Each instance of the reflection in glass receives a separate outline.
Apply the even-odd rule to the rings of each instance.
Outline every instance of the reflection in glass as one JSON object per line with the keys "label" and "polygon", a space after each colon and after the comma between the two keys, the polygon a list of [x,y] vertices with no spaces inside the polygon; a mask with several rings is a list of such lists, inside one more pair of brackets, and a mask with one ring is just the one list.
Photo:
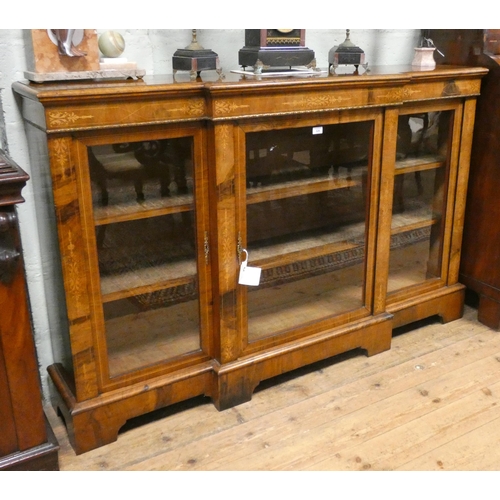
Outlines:
{"label": "reflection in glass", "polygon": [[372,121],[338,125],[277,130],[249,133],[246,138],[247,241],[251,265],[263,268],[260,286],[248,288],[248,338],[250,342],[286,331],[306,324],[360,308],[364,305],[365,255],[365,237]]}
{"label": "reflection in glass", "polygon": [[391,246],[388,291],[393,292],[441,276],[442,242],[445,214],[448,151],[452,112],[437,112],[400,116],[399,121],[392,224],[391,231]]}
{"label": "reflection in glass", "polygon": [[156,141],[147,141],[88,147],[94,214],[94,219],[102,299],[102,307],[111,377],[170,359],[200,349],[200,337],[194,208],[192,137]]}

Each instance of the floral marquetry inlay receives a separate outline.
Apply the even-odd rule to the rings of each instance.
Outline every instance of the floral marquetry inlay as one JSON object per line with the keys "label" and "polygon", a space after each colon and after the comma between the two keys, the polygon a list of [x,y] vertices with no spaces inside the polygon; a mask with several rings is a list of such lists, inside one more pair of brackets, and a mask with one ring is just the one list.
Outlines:
{"label": "floral marquetry inlay", "polygon": [[321,109],[334,108],[348,103],[353,98],[348,95],[341,95],[330,93],[328,94],[313,94],[285,101],[283,104],[291,108],[295,108],[301,110]]}
{"label": "floral marquetry inlay", "polygon": [[182,106],[175,108],[167,108],[170,112],[174,111],[183,113],[189,116],[195,117],[199,117],[204,115],[205,111],[205,104],[203,100],[190,99],[182,103]]}
{"label": "floral marquetry inlay", "polygon": [[73,240],[73,234],[70,229],[67,234],[67,239],[66,248],[69,258],[65,259],[66,281],[65,279],[66,289],[66,293],[71,294],[78,311],[80,305],[82,296],[86,290],[85,285],[82,281],[83,274],[79,265],[75,254],[76,246]]}
{"label": "floral marquetry inlay", "polygon": [[379,94],[378,97],[383,99],[390,103],[393,102],[402,102],[410,100],[415,98],[417,94],[421,94],[422,90],[417,88],[401,87],[390,89],[388,92]]}
{"label": "floral marquetry inlay", "polygon": [[232,135],[233,129],[231,125],[222,125],[217,128],[217,139],[220,146],[216,151],[217,159],[218,164],[220,165],[219,170],[220,171],[226,172],[234,167],[233,134]]}
{"label": "floral marquetry inlay", "polygon": [[215,108],[214,106],[215,115],[218,116],[222,115],[231,114],[236,111],[249,108],[249,105],[241,105],[234,102],[234,100],[220,100],[215,102]]}
{"label": "floral marquetry inlay", "polygon": [[459,86],[461,96],[462,95],[479,95],[481,86],[481,82],[476,82],[478,81],[470,80],[472,81],[467,81],[459,82],[458,86]]}
{"label": "floral marquetry inlay", "polygon": [[55,111],[48,113],[48,123],[49,127],[54,127],[71,125],[76,123],[82,120],[87,120],[95,117],[91,115],[79,115],[74,112],[65,112]]}
{"label": "floral marquetry inlay", "polygon": [[344,96],[332,94],[327,94],[323,95],[312,95],[308,96],[305,100],[305,106],[313,108],[320,108],[331,107],[339,104],[348,102],[352,98],[349,96]]}
{"label": "floral marquetry inlay", "polygon": [[70,171],[67,167],[69,164],[70,150],[69,145],[67,139],[57,139],[53,141],[53,145],[51,149],[52,160],[55,168],[54,171],[59,173],[62,177],[69,176]]}
{"label": "floral marquetry inlay", "polygon": [[73,229],[78,212],[78,193],[74,183],[75,173],[71,159],[71,140],[67,138],[52,139],[50,143],[51,160],[54,184],[54,199],[58,224],[60,227],[64,227],[64,232],[61,238],[61,247],[63,251],[63,266],[65,277],[66,293],[71,294],[73,307],[71,311],[71,317],[79,317],[86,314],[84,307],[84,298],[87,293],[85,279],[79,259],[81,243],[79,243],[79,231]]}

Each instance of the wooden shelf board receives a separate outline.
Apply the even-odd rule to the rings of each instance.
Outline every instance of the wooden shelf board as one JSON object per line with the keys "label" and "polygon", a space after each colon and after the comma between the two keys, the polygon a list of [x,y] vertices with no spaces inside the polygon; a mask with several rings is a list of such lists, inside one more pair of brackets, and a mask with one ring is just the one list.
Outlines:
{"label": "wooden shelf board", "polygon": [[268,201],[305,195],[337,189],[341,189],[351,187],[359,184],[359,181],[345,178],[337,178],[312,178],[295,181],[269,186],[250,188],[247,191],[247,204],[259,203]]}
{"label": "wooden shelf board", "polygon": [[430,227],[438,223],[438,219],[435,218],[431,219],[417,221],[411,224],[407,224],[393,227],[391,231],[391,235],[400,234],[406,232],[412,231],[417,229],[421,229],[425,228]]}
{"label": "wooden shelf board", "polygon": [[400,228],[410,227],[417,223],[425,224],[426,222],[430,224],[435,222],[437,218],[435,214],[432,213],[432,208],[429,204],[420,202],[417,199],[413,204],[408,203],[408,208],[401,212],[393,213],[391,227],[393,231]]}
{"label": "wooden shelf board", "polygon": [[288,264],[363,246],[364,234],[364,223],[349,225],[348,230],[327,232],[321,231],[316,232],[290,242],[278,243],[260,248],[250,250],[252,265],[256,265],[265,269]]}
{"label": "wooden shelf board", "polygon": [[395,175],[398,175],[413,172],[436,169],[444,165],[445,160],[441,157],[433,155],[426,155],[419,157],[410,157],[403,160],[396,161],[395,170]]}
{"label": "wooden shelf board", "polygon": [[94,206],[94,220],[95,226],[99,226],[108,224],[161,216],[177,213],[192,211],[194,208],[194,199],[193,195],[175,195],[171,197],[157,198],[138,203],[135,199],[127,203],[121,203],[104,207]]}
{"label": "wooden shelf board", "polygon": [[103,302],[108,302],[174,287],[184,285],[194,281],[196,278],[196,263],[191,260],[187,260],[179,262],[166,264],[152,268],[131,271],[117,275],[101,277],[101,290]]}
{"label": "wooden shelf board", "polygon": [[[280,265],[284,265],[330,254],[362,247],[364,242],[365,225],[362,223],[352,224],[342,230],[326,232],[319,231],[295,240],[268,245],[260,248],[249,248],[251,265],[267,269]],[[439,222],[438,218],[429,216],[429,210],[424,208],[419,210],[394,215],[391,233],[393,235],[433,226]]]}
{"label": "wooden shelf board", "polygon": [[168,308],[151,309],[137,313],[114,318],[106,321],[106,335],[111,376],[115,377],[136,370],[162,363],[171,362],[180,356],[195,353],[201,349],[200,326],[199,310],[197,301],[189,301],[173,305]]}

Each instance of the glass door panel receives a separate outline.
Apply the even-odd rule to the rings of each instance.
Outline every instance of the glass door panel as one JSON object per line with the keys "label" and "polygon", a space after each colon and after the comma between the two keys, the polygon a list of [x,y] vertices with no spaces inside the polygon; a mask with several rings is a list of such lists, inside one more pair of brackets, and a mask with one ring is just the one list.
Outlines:
{"label": "glass door panel", "polygon": [[423,282],[441,277],[442,252],[445,218],[449,149],[453,111],[443,111],[399,116],[398,141],[395,175],[389,276],[388,281],[388,292],[394,292]]}
{"label": "glass door panel", "polygon": [[102,305],[102,320],[107,342],[110,378],[115,376],[168,360],[200,349],[200,323],[198,297],[196,225],[194,207],[193,138],[183,138],[88,147],[88,151],[92,190],[94,220]]}
{"label": "glass door panel", "polygon": [[247,297],[248,341],[251,342],[364,307],[365,271],[365,249],[371,142],[373,121],[248,133],[246,137],[247,243],[250,265],[263,268],[259,287],[249,287]]}

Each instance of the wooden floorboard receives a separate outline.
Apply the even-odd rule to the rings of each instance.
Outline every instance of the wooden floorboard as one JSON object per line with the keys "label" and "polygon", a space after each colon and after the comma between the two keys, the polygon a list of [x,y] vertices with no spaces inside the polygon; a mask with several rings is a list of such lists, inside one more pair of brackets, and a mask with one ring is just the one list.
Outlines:
{"label": "wooden floorboard", "polygon": [[500,334],[477,322],[477,309],[466,305],[464,318],[444,325],[436,318],[397,331],[391,350],[369,358],[361,350],[345,354],[260,384],[251,401],[219,413],[208,399],[202,398],[182,403],[134,421],[120,434],[116,442],[78,456],[71,449],[63,423],[48,406],[47,413],[60,445],[59,463],[62,471],[98,470],[229,471],[358,471],[500,470]]}

